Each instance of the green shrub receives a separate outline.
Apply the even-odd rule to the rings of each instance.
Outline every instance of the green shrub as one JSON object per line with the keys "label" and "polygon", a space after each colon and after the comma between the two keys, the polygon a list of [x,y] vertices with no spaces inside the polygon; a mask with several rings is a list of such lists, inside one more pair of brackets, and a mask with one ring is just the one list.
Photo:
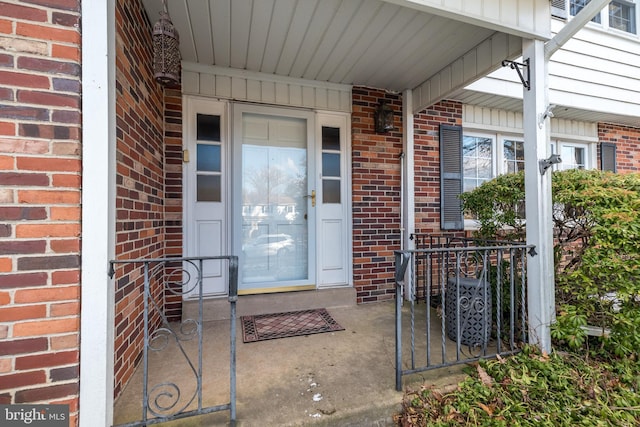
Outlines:
{"label": "green shrub", "polygon": [[[580,347],[589,342],[584,335],[583,320],[605,332],[599,339],[602,346],[620,355],[637,354],[640,350],[640,174],[616,174],[594,170],[569,170],[553,173],[552,184],[553,199],[554,251],[556,285],[557,321],[553,328],[553,337],[574,348]],[[506,238],[512,240],[525,240],[526,224],[517,208],[524,199],[524,175],[520,173],[500,176],[461,196],[464,210],[478,219],[479,228],[476,234],[480,238]]]}

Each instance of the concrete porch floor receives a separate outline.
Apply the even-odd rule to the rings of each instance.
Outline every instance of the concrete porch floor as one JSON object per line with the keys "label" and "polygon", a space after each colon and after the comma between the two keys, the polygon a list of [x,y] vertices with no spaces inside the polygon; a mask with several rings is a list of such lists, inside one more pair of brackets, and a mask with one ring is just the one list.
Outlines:
{"label": "concrete porch floor", "polygon": [[[243,344],[239,320],[237,331],[237,426],[292,426],[315,425],[338,426],[382,426],[393,425],[392,416],[399,411],[403,393],[395,391],[395,303],[391,301],[355,306],[328,308],[329,312],[345,330],[341,331]],[[229,403],[229,320],[205,321],[204,336],[203,406],[211,406]],[[167,349],[159,354],[150,351],[150,384],[171,381],[181,384],[182,396],[191,395],[193,387],[184,386],[192,376],[178,349]],[[141,419],[142,370],[141,366],[115,404],[114,425],[130,422]],[[417,389],[423,384],[443,387],[460,382],[464,376],[460,365],[417,374],[404,380],[404,388]],[[229,411],[222,412],[174,421],[164,425],[177,426],[223,426],[229,424]],[[197,355],[197,342],[187,342],[187,354]]]}

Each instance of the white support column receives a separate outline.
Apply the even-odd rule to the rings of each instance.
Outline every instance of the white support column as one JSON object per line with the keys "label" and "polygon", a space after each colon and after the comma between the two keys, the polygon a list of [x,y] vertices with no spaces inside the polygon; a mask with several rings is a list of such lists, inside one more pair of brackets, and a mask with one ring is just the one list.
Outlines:
{"label": "white support column", "polygon": [[112,425],[113,415],[113,372],[114,350],[113,340],[114,306],[113,281],[108,278],[108,262],[114,255],[115,206],[114,202],[115,154],[115,6],[114,0],[82,0],[82,95],[82,250],[81,283],[80,354],[80,387],[79,426],[84,427],[99,427]]}
{"label": "white support column", "polygon": [[[403,94],[403,160],[401,163],[403,181],[401,190],[402,194],[402,228],[401,232],[402,246],[403,250],[411,250],[415,249],[415,242],[409,238],[415,231],[415,166],[414,131],[413,102],[413,95],[411,90],[406,90]],[[406,278],[411,278],[413,273],[411,265],[408,266]],[[405,298],[414,297],[405,293]],[[406,279],[404,283],[409,283]]]}
{"label": "white support column", "polygon": [[539,160],[548,158],[551,153],[548,127],[550,118],[540,120],[548,105],[548,61],[545,57],[543,41],[524,39],[523,44],[523,60],[529,60],[531,90],[524,89],[523,111],[524,118],[525,180],[526,204],[526,236],[527,244],[535,245],[536,256],[528,255],[527,281],[528,291],[528,315],[530,342],[537,345],[546,352],[551,350],[550,324],[555,315],[555,293],[553,259],[553,228],[552,224],[551,169],[542,174],[539,167]]}

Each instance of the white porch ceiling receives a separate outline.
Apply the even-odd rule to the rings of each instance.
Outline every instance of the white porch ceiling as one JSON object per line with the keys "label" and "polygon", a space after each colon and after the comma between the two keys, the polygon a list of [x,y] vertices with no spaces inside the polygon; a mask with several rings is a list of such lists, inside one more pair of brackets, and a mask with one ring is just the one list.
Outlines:
{"label": "white porch ceiling", "polygon": [[[470,24],[381,0],[168,0],[168,8],[172,21],[179,32],[181,51],[183,61],[279,76],[342,84],[369,86],[398,92],[408,89],[431,87],[430,79],[435,78],[437,82],[456,79],[455,63],[466,55],[483,64],[471,67],[465,62],[465,69],[459,73],[466,82],[475,78],[477,73],[483,73],[504,58],[503,51],[511,53],[520,49],[518,36],[502,37],[500,47],[478,59],[484,51],[477,46],[496,46],[496,41],[486,41],[499,33],[492,29]],[[157,20],[162,6],[161,0],[142,0],[152,24]],[[435,95],[421,95],[424,102],[442,95],[449,88],[438,86]],[[451,76],[442,74],[451,68]]]}

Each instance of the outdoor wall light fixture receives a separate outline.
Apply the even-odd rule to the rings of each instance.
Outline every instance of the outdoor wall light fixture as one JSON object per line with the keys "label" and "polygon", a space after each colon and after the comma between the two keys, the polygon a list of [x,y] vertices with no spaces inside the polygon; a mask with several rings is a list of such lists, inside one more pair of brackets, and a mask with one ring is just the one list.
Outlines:
{"label": "outdoor wall light fixture", "polygon": [[163,85],[175,85],[180,83],[181,65],[181,57],[179,49],[179,37],[178,32],[173,25],[168,12],[166,0],[163,0],[163,9],[160,13],[160,18],[154,25],[152,33],[153,49],[153,70],[156,81]]}
{"label": "outdoor wall light fixture", "polygon": [[562,161],[561,157],[560,156],[556,154],[552,154],[549,158],[545,159],[539,160],[539,167],[541,175],[544,175],[547,169],[549,169],[552,165],[561,163]]}
{"label": "outdoor wall light fixture", "polygon": [[394,129],[393,123],[394,117],[394,113],[392,108],[387,104],[385,100],[381,100],[378,105],[374,113],[375,129],[376,133],[386,133]]}

